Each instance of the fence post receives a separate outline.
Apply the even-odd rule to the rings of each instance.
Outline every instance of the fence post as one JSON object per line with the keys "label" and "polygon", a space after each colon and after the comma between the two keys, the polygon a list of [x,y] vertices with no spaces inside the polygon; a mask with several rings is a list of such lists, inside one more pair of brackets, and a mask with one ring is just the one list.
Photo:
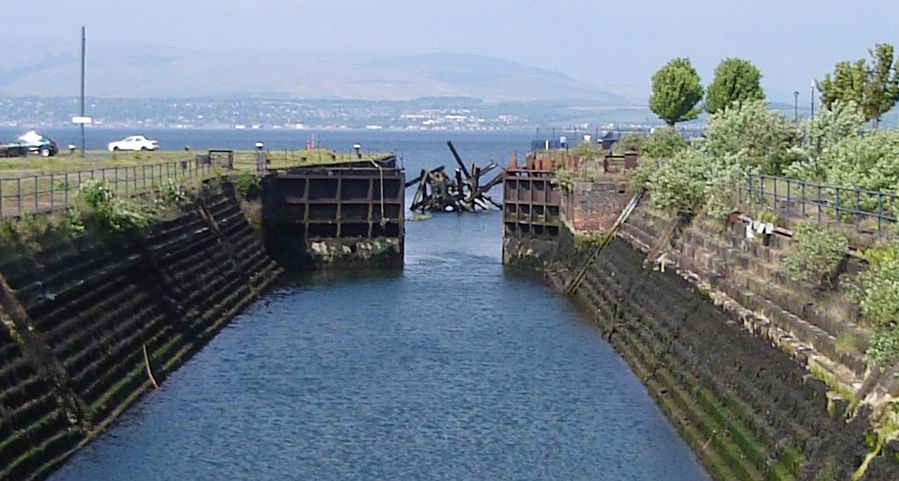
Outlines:
{"label": "fence post", "polygon": [[856,188],[855,210],[856,216],[856,230],[858,230],[860,225],[861,216],[860,203],[860,189]]}
{"label": "fence post", "polygon": [[760,202],[762,206],[767,207],[767,205],[765,197],[765,184],[764,186],[765,177],[762,175],[759,176],[760,182]]}
{"label": "fence post", "polygon": [[51,212],[54,210],[55,206],[55,192],[54,179],[54,175],[52,172],[50,175],[50,208]]}
{"label": "fence post", "polygon": [[878,192],[878,199],[877,222],[877,228],[878,232],[881,231],[882,220],[883,214],[883,192]]}
{"label": "fence post", "polygon": [[3,217],[3,207],[4,203],[3,188],[2,189],[3,184],[3,180],[4,179],[0,178],[0,219],[4,218]]}
{"label": "fence post", "polygon": [[786,208],[786,212],[789,217],[791,214],[791,182],[790,178],[786,178],[787,182],[787,191]]}
{"label": "fence post", "polygon": [[804,181],[800,181],[801,183],[801,209],[802,217],[804,218],[806,214],[806,182]]}
{"label": "fence post", "polygon": [[17,193],[17,215],[20,216],[23,214],[22,209],[21,182],[21,177],[16,177]]}
{"label": "fence post", "polygon": [[840,223],[841,221],[841,217],[840,213],[841,207],[840,208],[841,202],[841,190],[838,186],[834,188],[836,193],[835,207],[835,211],[837,222]]}
{"label": "fence post", "polygon": [[67,210],[69,207],[69,185],[68,178],[69,172],[65,173],[64,186],[64,205]]}
{"label": "fence post", "polygon": [[37,175],[35,175],[34,178],[34,213],[36,213],[39,209],[39,179]]}
{"label": "fence post", "polygon": [[772,207],[772,211],[776,211],[778,210],[777,203],[778,199],[777,198],[777,194],[778,178],[776,177],[771,177],[773,181]]}
{"label": "fence post", "polygon": [[816,183],[817,195],[816,193],[817,216],[817,220],[820,225],[822,220],[822,216],[821,193],[821,185]]}

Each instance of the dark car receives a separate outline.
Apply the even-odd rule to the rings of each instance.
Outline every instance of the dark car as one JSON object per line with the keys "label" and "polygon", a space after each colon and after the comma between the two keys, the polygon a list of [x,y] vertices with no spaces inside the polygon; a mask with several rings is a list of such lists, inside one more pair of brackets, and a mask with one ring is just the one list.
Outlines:
{"label": "dark car", "polygon": [[30,131],[18,137],[16,141],[5,144],[0,144],[0,157],[10,157],[25,156],[30,153],[46,157],[53,156],[58,153],[58,146],[53,140],[45,136],[34,131]]}

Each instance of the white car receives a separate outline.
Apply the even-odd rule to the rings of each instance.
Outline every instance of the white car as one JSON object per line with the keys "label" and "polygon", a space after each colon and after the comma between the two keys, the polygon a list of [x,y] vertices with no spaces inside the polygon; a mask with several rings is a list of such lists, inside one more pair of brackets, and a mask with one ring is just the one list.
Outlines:
{"label": "white car", "polygon": [[133,151],[153,151],[158,149],[159,147],[158,141],[149,139],[141,135],[137,135],[135,136],[130,136],[120,141],[112,142],[108,144],[108,151],[115,151],[124,150]]}

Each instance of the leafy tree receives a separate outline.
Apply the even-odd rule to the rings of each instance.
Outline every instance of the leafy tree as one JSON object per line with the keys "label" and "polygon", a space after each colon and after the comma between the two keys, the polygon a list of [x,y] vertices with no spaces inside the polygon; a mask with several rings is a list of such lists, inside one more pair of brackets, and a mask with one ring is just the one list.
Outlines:
{"label": "leafy tree", "polygon": [[745,168],[757,168],[768,174],[780,174],[783,168],[797,159],[794,149],[798,142],[798,130],[778,112],[768,110],[766,104],[762,99],[729,105],[723,110],[711,116],[706,132],[708,153],[719,159],[729,158],[740,163]]}
{"label": "leafy tree", "polygon": [[834,101],[841,100],[847,102],[852,101],[856,103],[867,121],[874,120],[877,124],[882,115],[890,110],[899,100],[899,63],[894,63],[894,47],[889,44],[877,44],[874,49],[869,49],[869,54],[873,60],[870,66],[864,58],[854,62],[844,61],[836,63],[833,75],[826,74],[823,80],[818,83],[818,87],[822,94],[822,103],[829,108]]}
{"label": "leafy tree", "polygon": [[786,176],[809,181],[826,181],[828,165],[826,163],[831,157],[824,158],[826,152],[848,137],[857,137],[864,125],[865,120],[855,102],[845,102],[837,100],[813,118],[805,119],[800,126],[800,130],[805,141],[797,153],[803,159],[790,165],[784,170]]}
{"label": "leafy tree", "polygon": [[654,74],[652,78],[652,94],[649,100],[650,109],[671,127],[677,122],[694,119],[699,115],[695,105],[702,99],[703,91],[698,74],[687,58],[674,58]]}
{"label": "leafy tree", "polygon": [[884,190],[895,192],[899,186],[899,132],[891,130],[879,130],[863,136],[853,135],[844,139],[822,153],[821,162],[826,170],[827,182],[839,185],[853,186],[875,191]]}
{"label": "leafy tree", "polygon": [[762,76],[759,70],[747,60],[735,58],[726,58],[716,68],[714,81],[708,86],[706,100],[706,109],[712,114],[720,111],[736,102],[742,102],[754,100],[763,100],[765,96],[760,81]]}

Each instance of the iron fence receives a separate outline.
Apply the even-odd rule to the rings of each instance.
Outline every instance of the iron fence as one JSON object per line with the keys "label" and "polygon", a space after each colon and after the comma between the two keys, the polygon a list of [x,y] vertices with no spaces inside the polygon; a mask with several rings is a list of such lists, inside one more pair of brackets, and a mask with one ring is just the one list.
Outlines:
{"label": "iron fence", "polygon": [[360,160],[377,160],[385,154],[369,152],[341,152],[292,150],[280,151],[240,151],[212,150],[205,154],[196,155],[194,158],[131,166],[115,166],[64,172],[5,177],[0,174],[0,218],[17,217],[27,214],[37,214],[72,208],[83,183],[92,179],[105,179],[117,195],[130,196],[156,191],[168,180],[204,180],[224,173],[242,170],[263,172],[268,169],[295,167],[335,161]]}
{"label": "iron fence", "polygon": [[887,192],[874,191],[851,187],[808,182],[796,179],[749,173],[745,183],[737,186],[739,201],[748,201],[782,213],[788,216],[798,216],[815,219],[818,223],[825,222],[852,223],[857,230],[871,230],[882,231],[886,226],[894,227],[899,213],[899,195]]}
{"label": "iron fence", "polygon": [[82,183],[92,179],[105,179],[113,191],[119,195],[130,196],[156,190],[170,179],[175,180],[202,180],[217,174],[221,166],[199,159],[194,159],[133,166],[112,167],[4,178],[0,177],[0,218],[49,212],[72,208]]}

